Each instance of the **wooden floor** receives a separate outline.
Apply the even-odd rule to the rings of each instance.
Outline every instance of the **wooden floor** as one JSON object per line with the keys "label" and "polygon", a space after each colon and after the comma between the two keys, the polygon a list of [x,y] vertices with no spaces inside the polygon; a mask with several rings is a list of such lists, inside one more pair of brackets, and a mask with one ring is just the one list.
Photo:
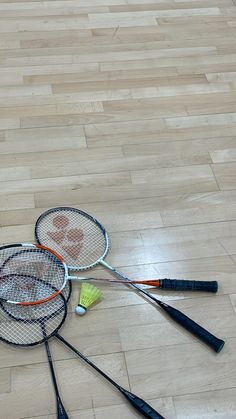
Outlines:
{"label": "wooden floor", "polygon": [[[33,229],[36,217],[47,208],[63,205],[78,207],[94,215],[103,222],[110,234],[112,245],[107,261],[134,278],[165,277],[220,281],[219,295],[165,292],[155,292],[160,298],[187,314],[213,333],[226,340],[225,349],[217,355],[167,318],[157,309],[123,286],[102,285],[103,301],[81,319],[72,313],[61,333],[121,384],[146,400],[167,419],[236,419],[236,2],[232,0],[58,0],[41,1],[1,0],[0,5],[0,223],[1,243],[34,240]],[[0,350],[0,419],[55,419],[55,400],[44,347],[21,351],[1,343]],[[51,345],[62,398],[71,419],[130,419],[139,417],[114,389],[54,340]],[[71,312],[77,303],[79,287],[74,285]],[[101,268],[96,270],[96,275],[111,276]]]}

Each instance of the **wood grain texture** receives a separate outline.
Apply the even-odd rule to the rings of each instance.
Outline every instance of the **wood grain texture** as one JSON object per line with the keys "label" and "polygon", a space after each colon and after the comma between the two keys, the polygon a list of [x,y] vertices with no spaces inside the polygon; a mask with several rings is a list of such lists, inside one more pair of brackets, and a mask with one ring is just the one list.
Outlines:
{"label": "wood grain texture", "polygon": [[[236,279],[236,0],[0,0],[0,226],[1,242],[34,241],[34,224],[39,215],[50,207],[64,205],[74,206],[90,213],[102,221],[109,232],[112,245],[107,260],[133,279],[172,278],[219,281],[219,290],[217,296],[203,293],[150,291],[183,312],[227,342],[223,351],[216,355],[138,295],[123,285],[100,284],[103,300],[80,319],[73,311],[79,300],[80,284],[74,284],[67,321],[62,330],[63,335],[122,385],[144,398],[167,419],[236,419],[236,413]],[[56,419],[55,400],[44,346],[23,350],[0,343],[0,419]],[[108,384],[53,338],[50,343],[62,398],[71,419],[132,419],[140,417]],[[110,278],[111,274],[98,266],[90,273],[97,277]]]}

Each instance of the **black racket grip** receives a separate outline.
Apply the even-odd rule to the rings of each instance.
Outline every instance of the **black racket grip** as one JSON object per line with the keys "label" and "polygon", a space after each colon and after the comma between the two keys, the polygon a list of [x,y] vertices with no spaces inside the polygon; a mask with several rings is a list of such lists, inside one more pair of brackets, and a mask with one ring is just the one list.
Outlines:
{"label": "black racket grip", "polygon": [[169,316],[182,326],[204,342],[206,344],[210,347],[216,352],[220,352],[223,347],[225,343],[224,341],[216,337],[188,317],[184,314],[178,310],[164,303],[161,303],[162,308],[166,311],[165,312],[169,314]]}
{"label": "black racket grip", "polygon": [[122,388],[119,389],[126,398],[133,406],[133,407],[145,417],[151,419],[166,419],[162,416],[156,411],[146,402],[140,398],[128,391]]}
{"label": "black racket grip", "polygon": [[66,412],[61,400],[59,396],[57,396],[57,419],[69,419],[69,417]]}
{"label": "black racket grip", "polygon": [[218,285],[217,281],[204,281],[186,280],[182,280],[164,278],[164,279],[160,280],[160,288],[163,289],[175,290],[190,291],[202,291],[216,293],[218,290]]}

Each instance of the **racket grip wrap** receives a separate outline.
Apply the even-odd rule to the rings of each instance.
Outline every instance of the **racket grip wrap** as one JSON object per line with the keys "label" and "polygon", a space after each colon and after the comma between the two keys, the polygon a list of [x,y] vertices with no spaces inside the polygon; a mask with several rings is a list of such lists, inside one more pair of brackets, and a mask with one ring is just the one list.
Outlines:
{"label": "racket grip wrap", "polygon": [[182,280],[164,278],[164,279],[160,280],[160,288],[163,289],[173,290],[190,291],[202,291],[216,293],[218,289],[218,285],[217,281],[204,281],[186,280]]}
{"label": "racket grip wrap", "polygon": [[199,325],[184,314],[182,313],[178,310],[174,308],[163,303],[162,306],[166,313],[178,323],[197,337],[210,347],[216,352],[219,353],[222,349],[225,343],[224,341],[218,338]]}
{"label": "racket grip wrap", "polygon": [[146,402],[145,401],[126,390],[122,388],[122,392],[125,397],[126,397],[136,410],[142,414],[142,416],[151,419],[166,419],[162,416],[153,408]]}

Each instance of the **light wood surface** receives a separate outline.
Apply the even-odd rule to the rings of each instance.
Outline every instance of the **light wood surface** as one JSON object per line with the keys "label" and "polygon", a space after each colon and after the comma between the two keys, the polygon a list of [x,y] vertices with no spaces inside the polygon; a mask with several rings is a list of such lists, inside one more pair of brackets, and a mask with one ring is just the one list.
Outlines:
{"label": "light wood surface", "polygon": [[[33,228],[37,217],[47,208],[63,205],[74,206],[89,212],[101,220],[110,234],[112,244],[107,261],[134,278],[165,277],[219,281],[219,294],[154,292],[162,299],[187,314],[226,342],[224,349],[217,355],[167,318],[160,311],[123,286],[101,285],[104,300],[80,319],[73,312],[79,296],[79,285],[74,286],[69,316],[62,331],[63,335],[122,385],[144,398],[167,419],[236,419],[236,26],[236,1],[229,0],[0,0],[0,230],[2,243],[34,240]],[[0,343],[0,419],[55,419],[55,399],[44,347],[38,347],[28,350],[14,348]],[[130,419],[139,417],[114,389],[54,339],[51,345],[61,396],[71,419]],[[110,277],[110,273],[99,267],[92,272],[97,276]]]}

